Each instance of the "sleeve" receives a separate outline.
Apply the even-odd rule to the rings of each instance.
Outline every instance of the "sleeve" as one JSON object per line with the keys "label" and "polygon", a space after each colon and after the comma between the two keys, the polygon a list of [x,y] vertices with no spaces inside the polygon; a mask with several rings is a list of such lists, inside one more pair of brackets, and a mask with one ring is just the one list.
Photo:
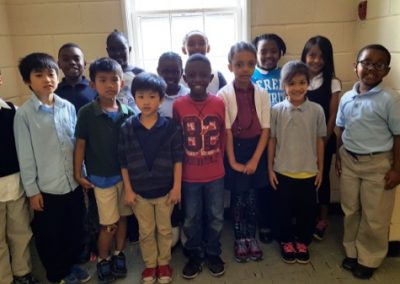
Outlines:
{"label": "sleeve", "polygon": [[127,125],[126,121],[125,123],[122,124],[119,132],[119,136],[117,149],[118,155],[118,160],[121,168],[127,168],[126,148],[126,136],[127,136],[126,132],[128,128]]}
{"label": "sleeve", "polygon": [[339,127],[344,127],[345,125],[345,118],[343,110],[344,106],[344,100],[345,96],[343,96],[340,100],[338,108],[338,110],[336,118],[336,125]]}
{"label": "sleeve", "polygon": [[226,79],[224,77],[222,73],[218,71],[217,73],[218,75],[219,85],[219,89],[220,89],[226,85],[227,85]]}
{"label": "sleeve", "polygon": [[32,143],[32,139],[28,123],[28,119],[23,111],[17,111],[14,120],[14,133],[16,145],[17,154],[20,168],[21,179],[27,196],[30,197],[39,194],[40,192],[37,182],[37,166]]}
{"label": "sleeve", "polygon": [[341,81],[339,79],[335,78],[333,78],[331,82],[331,92],[333,93],[340,92],[342,89]]}
{"label": "sleeve", "polygon": [[388,126],[393,135],[400,135],[400,95],[395,95],[394,100],[389,104],[388,117]]}
{"label": "sleeve", "polygon": [[174,124],[175,131],[172,142],[172,158],[174,163],[182,162],[183,160],[184,153],[183,144],[182,130],[174,121],[170,122]]}
{"label": "sleeve", "polygon": [[327,134],[327,130],[325,116],[324,112],[321,106],[319,105],[317,105],[317,133],[318,137],[325,137]]}
{"label": "sleeve", "polygon": [[88,114],[87,109],[86,107],[79,109],[78,116],[75,131],[75,137],[80,139],[87,140],[88,140],[88,122],[87,124],[88,118],[87,119]]}
{"label": "sleeve", "polygon": [[261,128],[264,129],[270,128],[270,116],[271,118],[270,111],[271,111],[269,95],[267,92],[267,91],[261,89],[260,92],[262,106],[261,113]]}
{"label": "sleeve", "polygon": [[229,105],[227,89],[226,88],[222,88],[217,94],[217,98],[218,97],[222,100],[224,104],[225,114],[225,128],[227,129],[231,129],[232,125],[232,124],[229,118],[230,118],[229,113]]}

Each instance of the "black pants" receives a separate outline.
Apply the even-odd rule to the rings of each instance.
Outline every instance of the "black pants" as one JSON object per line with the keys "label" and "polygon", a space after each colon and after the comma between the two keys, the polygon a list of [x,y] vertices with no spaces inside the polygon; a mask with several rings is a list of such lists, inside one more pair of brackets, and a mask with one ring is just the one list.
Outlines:
{"label": "black pants", "polygon": [[325,147],[324,158],[324,164],[323,179],[320,187],[318,191],[318,204],[323,205],[329,205],[330,201],[330,192],[331,194],[330,186],[330,171],[331,167],[332,157],[336,150],[336,137],[333,133]]}
{"label": "black pants", "polygon": [[71,267],[78,262],[79,256],[82,249],[83,231],[84,202],[82,190],[79,186],[75,191],[62,195],[57,195],[42,193],[44,204],[44,211],[35,211],[32,224],[32,228],[38,253],[41,261],[46,271],[47,279],[51,282],[58,282],[71,272]]}
{"label": "black pants", "polygon": [[272,232],[272,236],[276,238],[277,224],[276,218],[277,206],[277,193],[272,187],[268,185],[267,187],[259,189],[257,193],[258,195],[257,199],[258,201],[258,223],[260,230],[268,230]]}
{"label": "black pants", "polygon": [[[311,243],[315,222],[316,192],[315,181],[315,177],[304,179],[295,179],[276,173],[279,183],[277,187],[277,213],[279,233],[279,238],[280,242],[292,242],[296,241],[301,242],[307,245]],[[295,219],[295,224],[292,223],[294,217]]]}

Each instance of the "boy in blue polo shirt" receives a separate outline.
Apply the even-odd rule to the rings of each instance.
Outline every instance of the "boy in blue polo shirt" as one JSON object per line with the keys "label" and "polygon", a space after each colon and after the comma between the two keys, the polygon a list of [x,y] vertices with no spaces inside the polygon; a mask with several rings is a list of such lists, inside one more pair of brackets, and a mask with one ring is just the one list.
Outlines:
{"label": "boy in blue polo shirt", "polygon": [[30,200],[30,204],[34,212],[32,227],[38,253],[46,272],[47,279],[51,282],[59,282],[69,284],[77,284],[90,280],[90,274],[76,266],[81,249],[83,228],[82,223],[84,208],[82,189],[73,177],[73,163],[74,133],[76,121],[76,114],[74,106],[54,93],[58,83],[58,65],[50,55],[43,53],[32,53],[20,60],[19,69],[25,84],[29,86],[32,93],[31,99],[26,102],[17,110],[14,121],[14,133],[22,182],[26,193]]}
{"label": "boy in blue polo shirt", "polygon": [[385,258],[388,246],[388,234],[395,198],[395,188],[400,182],[400,96],[384,88],[381,83],[383,79],[390,71],[390,60],[391,56],[388,50],[381,45],[373,44],[362,48],[359,52],[354,67],[359,80],[340,100],[336,123],[338,130],[337,141],[338,148],[336,160],[336,170],[340,177],[341,205],[345,215],[344,220],[344,232],[343,243],[346,256],[342,263],[343,268],[352,272],[355,277],[363,279],[369,279]]}
{"label": "boy in blue polo shirt", "polygon": [[[77,139],[75,149],[74,174],[77,181],[86,189],[94,188],[95,195],[98,208],[100,227],[98,246],[98,256],[97,271],[99,283],[108,283],[118,278],[125,277],[127,272],[124,253],[126,233],[126,216],[133,214],[131,208],[123,203],[123,183],[117,153],[117,144],[120,126],[133,112],[129,107],[117,101],[117,96],[124,84],[122,80],[123,73],[120,65],[115,60],[108,58],[101,58],[92,63],[89,68],[90,82],[91,87],[98,92],[98,99],[86,105],[79,111],[76,132]],[[87,173],[87,177],[82,176],[82,170],[83,162],[85,162]],[[115,238],[115,250],[112,256],[109,255],[112,243]]]}
{"label": "boy in blue polo shirt", "polygon": [[139,223],[140,243],[142,254],[146,267],[142,274],[143,283],[154,283],[156,279],[161,283],[170,283],[172,279],[172,270],[169,264],[171,257],[172,236],[171,215],[174,205],[180,201],[183,151],[181,130],[171,118],[160,116],[158,111],[165,94],[166,84],[162,78],[150,73],[141,73],[134,78],[132,86],[132,94],[141,113],[136,116],[128,118],[121,128],[119,143],[119,157],[125,188],[125,200],[133,209]]}

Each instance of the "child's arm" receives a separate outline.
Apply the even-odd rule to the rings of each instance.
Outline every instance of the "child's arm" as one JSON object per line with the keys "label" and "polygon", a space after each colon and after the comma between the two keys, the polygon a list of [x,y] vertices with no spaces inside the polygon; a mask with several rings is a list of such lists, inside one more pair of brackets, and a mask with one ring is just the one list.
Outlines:
{"label": "child's arm", "polygon": [[341,159],[339,151],[340,147],[343,145],[342,136],[344,129],[345,128],[337,126],[335,127],[336,141],[336,154],[335,169],[337,176],[340,177],[341,173]]}
{"label": "child's arm", "polygon": [[273,189],[277,190],[277,186],[279,183],[275,173],[273,169],[274,160],[275,156],[276,143],[276,139],[275,137],[271,137],[269,140],[268,147],[268,172],[270,185],[274,188]]}
{"label": "child's arm", "polygon": [[324,137],[320,137],[318,138],[317,139],[317,161],[318,171],[317,175],[315,179],[314,185],[316,186],[317,190],[320,188],[322,181],[323,177],[323,173],[324,167],[323,169],[324,161],[324,155],[325,141]]}
{"label": "child's arm", "polygon": [[85,189],[89,189],[95,187],[91,182],[84,177],[82,177],[82,167],[84,159],[85,152],[86,142],[84,139],[78,138],[76,140],[74,154],[74,177],[77,182]]}
{"label": "child's arm", "polygon": [[226,151],[229,163],[233,170],[243,173],[245,169],[245,165],[241,164],[237,162],[236,161],[234,153],[233,137],[232,130],[230,129],[226,129],[226,140],[227,138],[226,145]]}
{"label": "child's arm", "polygon": [[385,189],[391,189],[395,188],[399,183],[400,185],[400,136],[395,134],[394,138],[393,151],[393,164],[391,169],[386,173],[385,178]]}
{"label": "child's arm", "polygon": [[173,186],[169,194],[168,202],[171,204],[175,205],[181,201],[181,192],[182,172],[182,162],[178,162],[174,164],[174,181]]}
{"label": "child's arm", "polygon": [[133,206],[136,202],[136,194],[133,190],[131,182],[129,176],[128,169],[126,168],[121,168],[121,172],[123,180],[124,186],[124,199],[125,203],[129,206]]}
{"label": "child's arm", "polygon": [[340,91],[333,93],[330,100],[329,110],[329,114],[330,114],[327,121],[327,135],[325,140],[325,144],[328,142],[332,134],[333,134],[336,123],[336,116],[338,109],[339,103],[339,99]]}
{"label": "child's arm", "polygon": [[263,154],[265,149],[268,142],[269,134],[269,129],[262,129],[262,131],[255,152],[254,152],[252,157],[245,165],[245,167],[243,173],[249,175],[254,174],[257,168],[260,159],[262,154]]}

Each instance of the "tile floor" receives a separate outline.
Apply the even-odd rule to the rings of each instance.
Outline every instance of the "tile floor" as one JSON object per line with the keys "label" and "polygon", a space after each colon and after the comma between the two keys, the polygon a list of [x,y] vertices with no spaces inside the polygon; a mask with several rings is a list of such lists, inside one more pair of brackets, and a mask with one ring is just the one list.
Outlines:
{"label": "tile floor", "polygon": [[[210,275],[205,266],[203,271],[196,279],[186,280],[181,277],[180,273],[186,260],[182,254],[180,246],[173,251],[172,267],[175,273],[173,283],[190,283],[194,284],[203,283],[237,284],[286,283],[294,284],[303,283],[322,283],[326,284],[337,283],[378,283],[391,284],[400,283],[400,258],[387,258],[379,269],[369,281],[355,279],[351,274],[340,267],[341,260],[344,256],[341,245],[342,227],[342,216],[332,216],[326,239],[321,242],[313,242],[310,247],[311,260],[310,264],[286,264],[281,261],[278,244],[274,243],[263,245],[265,257],[263,261],[240,264],[234,261],[232,248],[233,240],[232,231],[229,220],[226,221],[222,237],[223,251],[222,257],[226,263],[226,274],[219,278],[215,278]],[[139,245],[128,245],[126,250],[128,270],[127,278],[114,282],[117,284],[140,283],[140,275],[144,265],[141,259]],[[44,273],[36,254],[34,254],[34,273],[42,283],[46,283]],[[94,262],[84,265],[92,275],[92,279],[88,284],[97,283]]]}

